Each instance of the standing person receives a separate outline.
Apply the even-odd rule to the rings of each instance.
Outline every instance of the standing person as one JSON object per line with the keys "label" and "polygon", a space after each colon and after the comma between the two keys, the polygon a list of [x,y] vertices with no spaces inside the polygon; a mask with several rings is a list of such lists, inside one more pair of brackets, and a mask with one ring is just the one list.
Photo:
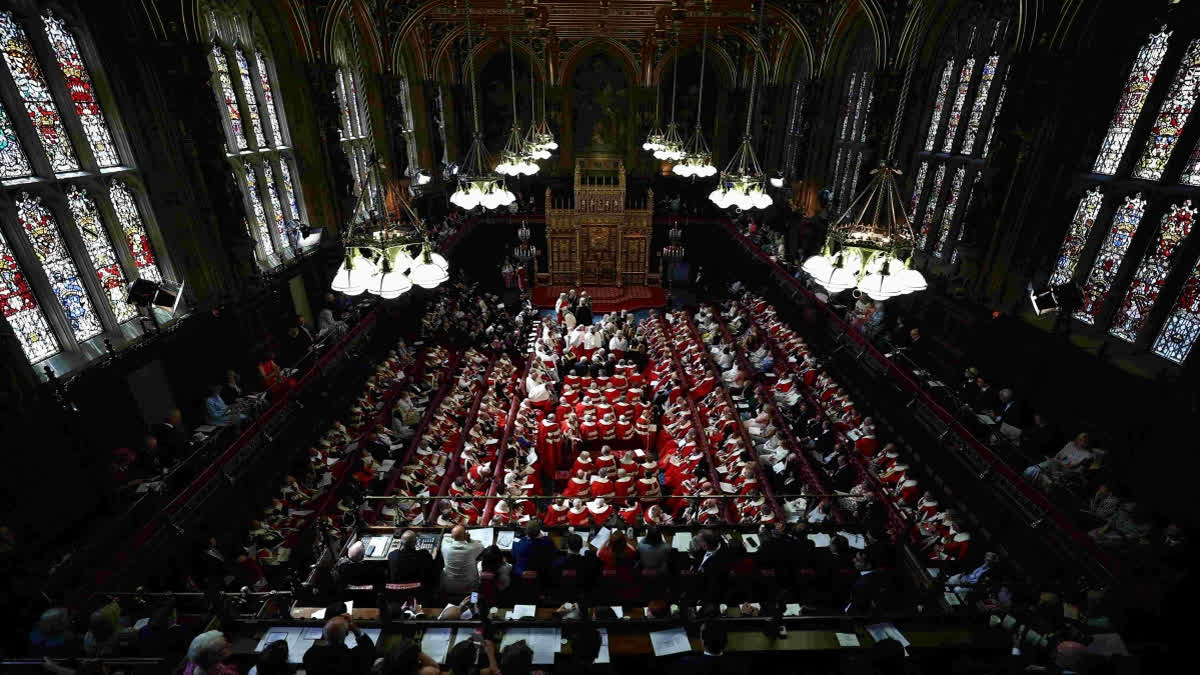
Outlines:
{"label": "standing person", "polygon": [[441,551],[443,560],[443,568],[441,578],[441,588],[443,592],[451,595],[468,593],[477,588],[479,579],[476,563],[483,549],[482,544],[471,539],[463,526],[457,525],[452,529],[449,537],[443,538]]}
{"label": "standing person", "polygon": [[429,552],[417,548],[417,534],[411,530],[406,530],[397,535],[401,546],[388,555],[389,583],[416,583],[429,584],[432,578],[432,572],[434,568],[434,562]]}
{"label": "standing person", "polygon": [[658,526],[653,525],[649,527],[645,538],[638,544],[638,553],[641,570],[654,570],[664,575],[667,571],[671,553],[673,549],[669,543],[665,541]]}
{"label": "standing person", "polygon": [[520,576],[526,571],[536,571],[541,578],[545,578],[552,566],[556,551],[554,544],[550,539],[541,535],[541,522],[534,518],[525,526],[525,536],[513,544],[512,551],[515,563],[513,572],[516,576]]}

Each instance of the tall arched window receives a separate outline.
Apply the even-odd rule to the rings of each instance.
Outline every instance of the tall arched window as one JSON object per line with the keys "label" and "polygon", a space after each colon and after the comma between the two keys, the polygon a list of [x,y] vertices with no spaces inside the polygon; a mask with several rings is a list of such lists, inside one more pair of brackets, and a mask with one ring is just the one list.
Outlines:
{"label": "tall arched window", "polygon": [[139,333],[138,309],[126,302],[128,283],[140,277],[160,282],[172,276],[138,180],[132,154],[106,87],[88,32],[69,16],[52,7],[36,14],[0,9],[0,249],[0,304],[5,319],[31,364],[62,355],[54,369],[62,372],[104,352],[100,342],[107,336],[118,342]]}
{"label": "tall arched window", "polygon": [[254,26],[242,15],[210,8],[207,13],[210,43],[209,60],[226,134],[226,153],[246,201],[247,229],[256,245],[256,256],[262,268],[270,270],[301,252],[301,226],[305,221],[304,204],[282,103],[279,99],[273,67],[265,39],[259,38]]}
{"label": "tall arched window", "polygon": [[933,261],[954,263],[957,259],[957,246],[962,237],[962,223],[987,155],[1005,92],[1004,79],[1007,74],[1007,60],[1002,48],[1008,24],[1003,18],[971,25],[963,39],[954,38],[952,53],[940,60],[927,126],[914,165],[915,172],[910,209],[917,249],[926,252]]}
{"label": "tall arched window", "polygon": [[857,71],[850,75],[834,146],[833,211],[836,217],[849,206],[855,195],[863,164],[869,115],[874,98],[872,74],[866,71]]}
{"label": "tall arched window", "polygon": [[366,104],[358,44],[353,32],[343,27],[338,32],[334,47],[334,57],[338,67],[336,78],[336,94],[341,110],[341,145],[349,162],[355,182],[356,196],[365,188],[366,194],[361,196],[355,214],[356,219],[367,218],[371,210],[379,207],[379,188],[376,181],[371,178],[371,158],[375,153],[375,149],[368,108]]}
{"label": "tall arched window", "polygon": [[1108,126],[1091,164],[1093,172],[1082,177],[1084,192],[1050,271],[1050,285],[1079,284],[1083,298],[1071,317],[1105,335],[1180,364],[1188,357],[1200,330],[1199,263],[1189,267],[1186,262],[1195,262],[1200,246],[1189,237],[1193,225],[1200,174],[1200,141],[1185,161],[1171,162],[1181,138],[1197,124],[1189,121],[1200,90],[1200,39],[1189,25],[1190,35],[1182,36],[1166,27],[1148,34],[1134,56]]}

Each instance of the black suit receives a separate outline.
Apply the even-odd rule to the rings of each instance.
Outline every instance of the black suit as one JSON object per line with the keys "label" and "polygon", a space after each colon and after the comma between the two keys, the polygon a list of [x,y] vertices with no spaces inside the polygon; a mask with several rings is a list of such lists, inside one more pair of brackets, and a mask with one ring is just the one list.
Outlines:
{"label": "black suit", "polygon": [[165,422],[157,425],[152,429],[153,435],[158,439],[160,457],[163,462],[169,464],[187,456],[189,447],[187,430],[180,425],[175,426]]}
{"label": "black suit", "polygon": [[389,583],[412,583],[419,582],[427,585],[432,580],[434,561],[428,551],[416,549],[398,549],[388,554]]}
{"label": "black suit", "polygon": [[1017,428],[1023,428],[1023,412],[1021,404],[1014,400],[1010,400],[1007,404],[1002,403],[997,407],[995,419],[999,423],[1005,423]]}
{"label": "black suit", "polygon": [[572,570],[576,573],[576,583],[579,588],[588,588],[594,585],[600,575],[602,568],[602,563],[593,551],[589,550],[582,554],[569,554],[555,562],[554,568],[561,571]]}
{"label": "black suit", "polygon": [[303,657],[304,670],[309,675],[364,675],[370,672],[375,658],[375,647],[370,637],[364,633],[356,636],[356,646],[352,650],[343,645],[332,645],[321,642],[309,648]]}
{"label": "black suit", "polygon": [[698,557],[694,557],[693,571],[699,582],[699,589],[704,598],[716,601],[720,598],[727,585],[732,562],[732,554],[722,542],[712,553],[705,562],[704,553],[700,553]]}

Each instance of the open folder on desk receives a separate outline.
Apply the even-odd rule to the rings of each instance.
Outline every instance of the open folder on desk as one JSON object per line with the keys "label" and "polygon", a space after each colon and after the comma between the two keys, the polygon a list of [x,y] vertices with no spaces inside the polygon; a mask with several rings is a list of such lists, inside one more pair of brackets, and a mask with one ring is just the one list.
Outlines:
{"label": "open folder on desk", "polygon": [[495,532],[493,528],[477,528],[468,530],[469,539],[477,541],[482,544],[485,548],[492,546],[495,540]]}
{"label": "open folder on desk", "polygon": [[691,645],[685,629],[681,628],[674,628],[666,630],[650,632],[649,635],[655,655],[660,657],[678,653],[683,653],[691,651]]}

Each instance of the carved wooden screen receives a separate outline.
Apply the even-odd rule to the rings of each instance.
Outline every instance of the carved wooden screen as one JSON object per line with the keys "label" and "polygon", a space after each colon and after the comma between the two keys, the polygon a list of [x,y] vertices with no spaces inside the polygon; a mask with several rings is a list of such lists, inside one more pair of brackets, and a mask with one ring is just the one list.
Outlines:
{"label": "carved wooden screen", "polygon": [[615,285],[617,280],[616,275],[617,247],[617,228],[607,224],[592,224],[584,227],[582,231],[582,244],[581,259],[582,283],[586,285]]}
{"label": "carved wooden screen", "polygon": [[648,264],[648,244],[646,238],[639,236],[626,236],[623,241],[622,266],[623,284],[628,285],[643,285],[647,284],[646,275]]}
{"label": "carved wooden screen", "polygon": [[564,237],[552,237],[550,241],[551,249],[550,259],[551,263],[551,284],[571,284],[576,282],[575,274],[577,265],[575,254],[575,237],[573,235]]}

